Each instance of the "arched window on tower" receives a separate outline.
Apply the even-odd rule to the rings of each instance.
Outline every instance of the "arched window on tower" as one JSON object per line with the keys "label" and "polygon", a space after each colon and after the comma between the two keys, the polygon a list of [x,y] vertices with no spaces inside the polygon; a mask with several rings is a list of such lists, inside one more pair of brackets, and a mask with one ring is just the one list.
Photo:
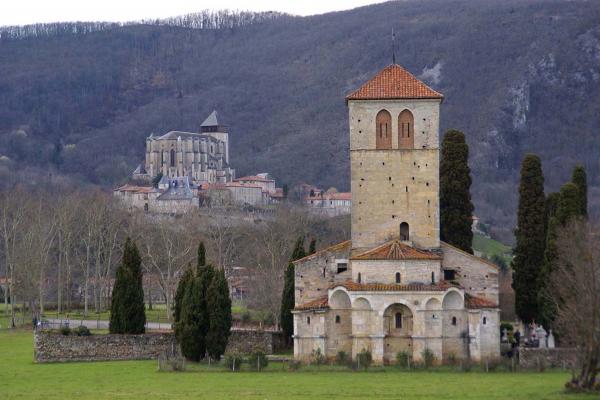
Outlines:
{"label": "arched window on tower", "polygon": [[400,225],[400,240],[402,241],[406,241],[410,240],[409,237],[409,224],[405,222],[402,222]]}
{"label": "arched window on tower", "polygon": [[391,117],[391,114],[385,110],[380,110],[376,117],[376,149],[391,149],[392,147]]}
{"label": "arched window on tower", "polygon": [[400,149],[410,149],[414,148],[414,118],[412,113],[408,110],[404,110],[399,114],[398,119],[398,143]]}
{"label": "arched window on tower", "polygon": [[171,149],[170,154],[170,165],[171,167],[175,167],[175,150]]}
{"label": "arched window on tower", "polygon": [[401,283],[401,276],[400,272],[396,272],[395,277],[395,281],[398,285],[399,284]]}

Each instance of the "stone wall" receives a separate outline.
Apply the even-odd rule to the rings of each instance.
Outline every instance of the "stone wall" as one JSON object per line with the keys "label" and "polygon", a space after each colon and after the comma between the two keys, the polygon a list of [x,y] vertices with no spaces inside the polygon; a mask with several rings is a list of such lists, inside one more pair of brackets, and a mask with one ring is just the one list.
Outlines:
{"label": "stone wall", "polygon": [[[101,361],[130,360],[157,359],[162,352],[172,352],[179,350],[172,332],[162,333],[150,333],[139,335],[124,335],[102,334],[87,336],[63,335],[55,332],[41,331],[34,334],[34,361],[39,362]],[[283,348],[284,344],[283,335],[279,332],[252,330],[231,330],[227,351],[235,351],[243,353],[249,353],[256,350],[261,350],[271,354]]]}
{"label": "stone wall", "polygon": [[152,333],[140,335],[121,335],[107,334],[87,336],[77,336],[73,335],[65,336],[59,333],[42,331],[34,334],[34,358],[36,362],[100,361],[156,359],[160,353],[177,349],[173,333]]}
{"label": "stone wall", "polygon": [[572,348],[529,348],[521,347],[519,350],[519,364],[521,368],[530,369],[536,369],[540,367],[540,362],[546,368],[552,367],[571,368],[575,366],[577,357],[576,349]]}
{"label": "stone wall", "polygon": [[226,352],[237,352],[247,354],[257,350],[260,350],[268,354],[272,354],[284,348],[285,344],[284,338],[281,332],[254,330],[232,330],[227,347]]}

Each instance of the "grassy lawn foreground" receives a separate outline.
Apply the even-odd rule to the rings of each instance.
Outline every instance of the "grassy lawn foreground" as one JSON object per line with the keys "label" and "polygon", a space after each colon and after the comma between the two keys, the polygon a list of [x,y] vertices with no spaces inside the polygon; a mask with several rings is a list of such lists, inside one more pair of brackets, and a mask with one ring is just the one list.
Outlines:
{"label": "grassy lawn foreground", "polygon": [[287,398],[310,399],[335,398],[358,399],[551,399],[592,399],[589,395],[566,395],[562,393],[562,387],[569,374],[559,372],[533,373],[516,373],[403,372],[391,368],[381,372],[310,372],[301,370],[297,372],[281,372],[279,365],[273,365],[272,372],[256,373],[252,372],[230,373],[215,367],[214,371],[175,373],[157,372],[157,363],[153,361],[135,361],[36,365],[32,361],[32,334],[28,331],[4,332],[0,333],[0,391],[2,399],[39,399],[187,399],[191,398],[222,399],[238,398],[247,399],[282,399]]}

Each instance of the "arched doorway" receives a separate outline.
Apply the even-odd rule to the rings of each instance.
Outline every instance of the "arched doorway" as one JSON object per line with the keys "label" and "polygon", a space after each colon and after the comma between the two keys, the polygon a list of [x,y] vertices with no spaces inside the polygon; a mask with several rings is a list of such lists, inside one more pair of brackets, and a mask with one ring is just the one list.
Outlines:
{"label": "arched doorway", "polygon": [[387,307],[383,314],[384,334],[384,361],[389,362],[395,361],[398,352],[405,351],[412,355],[413,314],[409,307],[403,304],[396,303]]}
{"label": "arched doorway", "polygon": [[412,113],[408,110],[403,110],[398,117],[398,141],[400,149],[410,149],[414,148],[414,118]]}
{"label": "arched doorway", "polygon": [[391,114],[386,110],[382,110],[377,113],[376,119],[376,149],[391,149],[392,147],[391,117]]}

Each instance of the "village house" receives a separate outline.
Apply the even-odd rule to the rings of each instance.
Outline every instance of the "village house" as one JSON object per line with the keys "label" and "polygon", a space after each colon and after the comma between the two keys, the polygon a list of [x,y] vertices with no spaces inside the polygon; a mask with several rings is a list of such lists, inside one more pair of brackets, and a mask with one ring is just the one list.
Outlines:
{"label": "village house", "polygon": [[315,214],[329,217],[333,217],[341,215],[350,214],[351,211],[352,199],[351,193],[345,192],[341,193],[337,192],[327,193],[320,192],[313,196],[309,196],[305,198],[305,203],[309,210]]}

